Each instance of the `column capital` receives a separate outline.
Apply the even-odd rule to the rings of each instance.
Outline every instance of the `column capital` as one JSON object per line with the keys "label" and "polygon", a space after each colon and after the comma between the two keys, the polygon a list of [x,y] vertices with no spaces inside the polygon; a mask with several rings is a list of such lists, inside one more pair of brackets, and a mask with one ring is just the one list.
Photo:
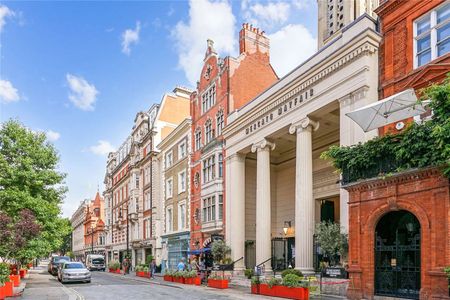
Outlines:
{"label": "column capital", "polygon": [[315,131],[318,130],[320,124],[319,123],[319,122],[313,120],[308,117],[306,117],[296,122],[292,123],[289,129],[289,133],[292,134],[293,134],[300,131],[307,130],[311,130]]}
{"label": "column capital", "polygon": [[258,150],[274,150],[276,145],[272,142],[264,138],[260,142],[254,143],[251,147],[251,152],[254,153]]}

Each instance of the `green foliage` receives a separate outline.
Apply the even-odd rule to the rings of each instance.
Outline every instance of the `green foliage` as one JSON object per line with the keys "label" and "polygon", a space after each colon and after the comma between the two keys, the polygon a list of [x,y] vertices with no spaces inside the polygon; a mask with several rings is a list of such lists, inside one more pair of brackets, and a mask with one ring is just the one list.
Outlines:
{"label": "green foliage", "polygon": [[323,222],[316,224],[315,233],[316,239],[324,253],[332,262],[336,263],[335,259],[339,254],[342,258],[347,254],[348,248],[348,234],[344,233],[339,223],[321,221]]}
{"label": "green foliage", "polygon": [[147,255],[146,258],[146,263],[149,264],[151,263],[153,259],[154,259],[152,255]]}
{"label": "green foliage", "polygon": [[227,246],[225,242],[221,240],[217,240],[212,243],[211,250],[211,252],[213,256],[214,262],[218,263],[219,264],[223,263],[225,259],[230,252],[231,250],[229,246]]}
{"label": "green foliage", "polygon": [[17,121],[11,120],[3,123],[0,129],[0,212],[4,213],[11,218],[11,224],[16,224],[20,218],[20,214],[25,210],[29,210],[35,218],[35,223],[40,226],[39,234],[33,237],[28,237],[20,247],[16,247],[10,243],[1,243],[0,256],[6,259],[13,259],[20,263],[36,257],[46,256],[51,252],[59,249],[64,239],[70,232],[70,224],[60,217],[62,200],[67,188],[63,186],[65,175],[57,171],[59,160],[58,155],[52,144],[47,141],[44,133],[36,133],[25,127]]}
{"label": "green foliage", "polygon": [[271,277],[273,278],[270,278],[267,282],[268,285],[271,289],[274,286],[281,285],[283,281],[281,278]]}
{"label": "green foliage", "polygon": [[6,263],[0,263],[0,287],[4,285],[5,283],[10,281],[9,277],[10,273],[10,269],[8,264]]}
{"label": "green foliage", "polygon": [[170,269],[166,269],[168,270],[165,270],[165,275],[169,276],[173,276],[174,272],[174,271]]}
{"label": "green foliage", "polygon": [[186,278],[193,278],[197,277],[197,271],[193,270],[191,271],[184,271],[183,277]]}
{"label": "green foliage", "polygon": [[112,260],[108,263],[108,268],[113,270],[117,270],[120,269],[120,263],[118,261]]}
{"label": "green foliage", "polygon": [[144,267],[142,265],[138,265],[135,267],[135,271],[138,272],[142,272]]}
{"label": "green foliage", "polygon": [[301,271],[296,269],[285,269],[284,272],[283,270],[281,275],[283,279],[286,275],[293,274],[299,277],[303,277],[303,275]]}
{"label": "green foliage", "polygon": [[251,279],[251,284],[254,285],[261,284],[261,281],[259,276],[253,276]]}
{"label": "green foliage", "polygon": [[298,276],[294,274],[287,274],[283,279],[283,285],[289,287],[296,287],[300,286],[301,277]]}
{"label": "green foliage", "polygon": [[443,167],[443,173],[450,178],[450,76],[440,85],[435,84],[421,91],[424,100],[429,98],[431,107],[434,113],[431,121],[419,125],[414,123],[401,133],[394,135],[390,134],[372,139],[364,144],[360,143],[356,145],[344,147],[332,146],[326,151],[321,154],[321,158],[333,160],[333,164],[343,175],[344,180],[350,182],[380,176],[386,176],[390,173],[415,168],[421,168],[431,166]]}
{"label": "green foliage", "polygon": [[244,273],[245,277],[248,277],[246,278],[251,279],[254,274],[254,270],[252,269],[245,269]]}
{"label": "green foliage", "polygon": [[148,266],[144,266],[143,268],[142,266],[142,271],[145,272],[149,272],[149,267]]}
{"label": "green foliage", "polygon": [[450,290],[450,266],[449,266],[445,268],[444,267],[444,272],[446,273],[449,284],[448,288],[449,287]]}
{"label": "green foliage", "polygon": [[179,278],[184,277],[184,276],[186,272],[187,271],[176,271],[171,275],[177,278]]}

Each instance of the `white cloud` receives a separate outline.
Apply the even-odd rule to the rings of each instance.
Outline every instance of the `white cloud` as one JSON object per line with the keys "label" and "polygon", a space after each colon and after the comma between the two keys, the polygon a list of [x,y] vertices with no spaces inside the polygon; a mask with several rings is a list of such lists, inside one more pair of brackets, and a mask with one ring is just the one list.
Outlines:
{"label": "white cloud", "polygon": [[126,54],[126,55],[130,55],[131,51],[130,46],[133,44],[137,44],[139,41],[139,37],[141,26],[139,21],[136,22],[136,27],[133,31],[133,29],[126,29],[122,34],[122,52]]}
{"label": "white cloud", "polygon": [[236,48],[236,42],[237,40],[235,28],[235,20],[230,3],[225,0],[218,1],[198,0],[190,0],[189,19],[186,23],[182,21],[178,22],[171,35],[175,41],[178,54],[178,62],[179,66],[184,72],[187,79],[193,86],[199,80],[205,52],[207,39],[211,39],[215,41],[214,48],[222,55],[232,54]]}
{"label": "white cloud", "polygon": [[3,28],[6,23],[6,18],[11,17],[12,17],[16,14],[6,6],[0,4],[0,32],[1,32]]}
{"label": "white cloud", "polygon": [[69,99],[74,105],[81,109],[86,111],[90,111],[94,110],[94,105],[96,101],[96,97],[98,93],[99,93],[94,85],[86,81],[83,77],[70,74],[66,74],[66,78],[70,88]]}
{"label": "white cloud", "polygon": [[271,63],[278,75],[281,77],[285,75],[316,52],[317,48],[317,41],[308,30],[307,28],[300,24],[289,24],[272,34],[268,35],[271,43]]}
{"label": "white cloud", "polygon": [[48,140],[53,142],[56,141],[60,138],[60,133],[56,132],[52,130],[48,130],[47,132],[46,130],[46,135]]}
{"label": "white cloud", "polygon": [[112,152],[115,150],[113,146],[110,143],[110,142],[103,140],[99,140],[97,144],[98,145],[96,145],[89,147],[89,150],[93,153],[97,155],[106,155],[110,152]]}
{"label": "white cloud", "polygon": [[267,29],[272,27],[278,24],[280,25],[285,23],[289,19],[289,15],[291,10],[291,6],[289,3],[280,1],[281,2],[269,2],[265,4],[257,3],[252,4],[246,3],[244,7],[246,7],[246,11],[244,13],[244,17],[251,23],[256,26],[261,26]]}
{"label": "white cloud", "polygon": [[20,100],[20,97],[18,91],[12,84],[10,81],[0,79],[0,102],[6,103],[15,102]]}

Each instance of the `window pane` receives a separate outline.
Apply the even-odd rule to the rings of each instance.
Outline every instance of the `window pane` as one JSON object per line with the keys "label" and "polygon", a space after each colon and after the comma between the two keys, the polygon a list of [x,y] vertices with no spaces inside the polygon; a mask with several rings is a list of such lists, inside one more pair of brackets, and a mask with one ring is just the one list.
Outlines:
{"label": "window pane", "polygon": [[444,6],[437,11],[437,23],[440,23],[445,20],[449,18],[450,16],[450,4],[448,4]]}
{"label": "window pane", "polygon": [[438,45],[438,56],[441,56],[449,52],[450,52],[450,39],[447,39],[447,40],[443,42]]}
{"label": "window pane", "polygon": [[429,51],[423,52],[417,56],[418,66],[421,66],[427,63],[431,60],[431,50],[427,50]]}
{"label": "window pane", "polygon": [[426,49],[430,48],[430,35],[428,35],[418,40],[417,41],[417,52],[419,53]]}
{"label": "window pane", "polygon": [[424,32],[425,32],[430,29],[430,15],[428,15],[428,16],[419,21],[416,22],[417,28],[417,35],[419,35]]}
{"label": "window pane", "polygon": [[448,37],[450,36],[450,23],[449,23],[444,26],[443,26],[437,30],[437,41],[439,44],[439,42],[444,40]]}

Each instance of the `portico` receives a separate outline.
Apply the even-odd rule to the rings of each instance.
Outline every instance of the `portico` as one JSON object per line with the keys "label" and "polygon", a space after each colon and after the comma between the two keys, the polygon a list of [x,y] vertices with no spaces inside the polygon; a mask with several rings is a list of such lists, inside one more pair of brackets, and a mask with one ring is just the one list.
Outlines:
{"label": "portico", "polygon": [[[349,145],[370,139],[376,132],[365,133],[345,116],[346,112],[377,100],[377,49],[380,37],[375,31],[375,21],[367,16],[363,16],[357,20],[335,40],[245,106],[229,115],[228,124],[224,131],[226,143],[227,180],[226,193],[227,197],[226,214],[226,240],[231,247],[233,260],[246,257],[235,265],[235,270],[252,267],[269,259],[264,265],[266,273],[273,267],[280,269],[290,264],[306,273],[314,271],[314,228],[316,223],[328,218],[347,227],[348,219],[347,209],[348,193],[339,188],[339,177],[331,165],[320,158],[320,154],[334,144]],[[284,224],[290,224],[290,228],[284,232]],[[286,241],[281,248],[277,241]]]}

